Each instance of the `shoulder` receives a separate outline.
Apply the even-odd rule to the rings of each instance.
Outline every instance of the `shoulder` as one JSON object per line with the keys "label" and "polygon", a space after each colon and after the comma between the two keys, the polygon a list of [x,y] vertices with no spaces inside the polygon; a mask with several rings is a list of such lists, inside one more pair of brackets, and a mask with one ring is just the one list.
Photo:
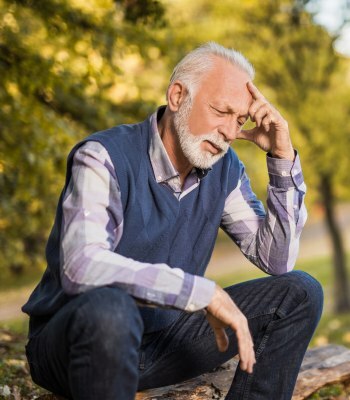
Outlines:
{"label": "shoulder", "polygon": [[143,133],[147,131],[149,124],[149,120],[144,121],[139,123],[131,124],[126,124],[118,125],[108,129],[96,132],[89,136],[84,140],[98,140],[98,141],[121,140],[135,139],[135,137],[139,136]]}
{"label": "shoulder", "polygon": [[84,155],[88,156],[97,157],[101,159],[107,157],[108,153],[105,147],[102,143],[101,143],[97,141],[90,140],[92,141],[87,141],[82,144],[77,150],[74,156],[74,158],[78,157],[80,155]]}
{"label": "shoulder", "polygon": [[126,147],[133,145],[138,148],[141,144],[141,142],[146,140],[149,123],[148,118],[144,121],[139,123],[118,125],[111,128],[95,132],[83,139],[72,148],[68,158],[72,158],[77,151],[82,152],[89,153],[93,152],[102,156],[106,156],[106,153],[110,154],[111,152],[124,153]]}

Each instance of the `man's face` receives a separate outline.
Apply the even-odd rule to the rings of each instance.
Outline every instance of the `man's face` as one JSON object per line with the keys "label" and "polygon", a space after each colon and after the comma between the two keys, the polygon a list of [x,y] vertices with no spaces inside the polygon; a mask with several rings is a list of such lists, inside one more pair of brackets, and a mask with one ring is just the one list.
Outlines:
{"label": "man's face", "polygon": [[204,169],[210,168],[216,162],[227,152],[231,143],[248,118],[248,111],[252,98],[245,84],[250,80],[248,74],[222,59],[215,58],[213,69],[203,76],[193,99],[187,95],[174,116],[174,125],[179,138],[181,148],[185,156],[193,166]]}

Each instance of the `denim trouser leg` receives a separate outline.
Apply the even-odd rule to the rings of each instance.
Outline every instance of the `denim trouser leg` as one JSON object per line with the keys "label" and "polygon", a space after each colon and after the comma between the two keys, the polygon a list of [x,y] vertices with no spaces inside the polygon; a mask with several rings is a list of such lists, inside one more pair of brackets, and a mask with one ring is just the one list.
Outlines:
{"label": "denim trouser leg", "polygon": [[[304,272],[296,271],[287,274],[248,281],[225,289],[247,317],[254,342],[257,362],[251,375],[244,372],[238,368],[226,398],[228,400],[248,399],[283,400],[291,399],[294,386],[303,357],[321,315],[323,302],[322,288],[316,280]],[[213,333],[204,315],[200,313],[189,314],[183,313],[179,320],[170,327],[160,332],[144,335],[140,353],[140,374],[139,389],[143,389],[173,384],[209,371],[237,354],[237,342],[234,334],[230,329],[226,329],[230,340],[229,348],[224,354],[218,351]]]}
{"label": "denim trouser leg", "polygon": [[[135,301],[121,289],[106,287],[89,291],[74,298],[51,319],[37,337],[30,340],[26,348],[33,381],[57,394],[76,400],[102,399],[107,400],[133,400],[137,390],[173,384],[211,370],[237,354],[237,345],[234,333],[227,328],[230,344],[225,354],[218,351],[213,333],[203,313],[183,313],[175,323],[161,331],[143,335],[143,323]],[[290,399],[303,356],[320,317],[322,309],[322,290],[319,284],[306,273],[296,271],[279,276],[259,279],[238,284],[225,289],[248,318],[255,346],[257,363],[251,376],[238,369],[226,399],[250,399],[283,400]]]}
{"label": "denim trouser leg", "polygon": [[32,377],[34,382],[54,393],[70,399],[89,400],[103,399],[108,400],[134,400],[138,382],[138,372],[139,348],[143,332],[143,322],[134,299],[121,289],[108,287],[91,290],[74,298],[54,315],[42,331],[27,344],[26,351]]}

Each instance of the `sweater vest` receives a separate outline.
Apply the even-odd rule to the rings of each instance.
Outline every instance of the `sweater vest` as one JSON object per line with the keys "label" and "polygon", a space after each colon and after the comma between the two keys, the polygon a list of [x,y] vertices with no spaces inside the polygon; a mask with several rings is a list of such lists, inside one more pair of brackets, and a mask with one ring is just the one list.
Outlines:
{"label": "sweater vest", "polygon": [[[62,214],[62,204],[64,193],[70,180],[74,153],[86,141],[96,141],[102,144],[108,152],[114,166],[120,188],[124,219],[122,236],[118,245],[114,251],[126,257],[147,263],[165,263],[173,268],[180,268],[190,274],[203,276],[212,254],[226,199],[229,193],[237,186],[239,179],[239,161],[233,150],[229,149],[225,156],[215,164],[205,177],[201,179],[199,186],[182,198],[178,200],[170,189],[156,181],[149,156],[149,146],[152,133],[149,119],[139,124],[123,125],[95,133],[76,145],[68,156],[66,182],[58,204],[55,222],[46,247],[47,267],[41,281],[21,310],[38,319],[49,317],[64,305],[71,297],[62,290],[60,279],[60,238]],[[181,310],[139,306],[146,332],[156,331],[165,328],[179,317]],[[136,289],[140,298],[148,289],[143,287]]]}

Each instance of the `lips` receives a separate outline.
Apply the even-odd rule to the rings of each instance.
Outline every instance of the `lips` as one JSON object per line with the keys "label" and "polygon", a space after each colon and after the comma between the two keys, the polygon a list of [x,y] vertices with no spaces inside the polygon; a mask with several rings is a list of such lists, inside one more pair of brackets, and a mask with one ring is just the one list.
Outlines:
{"label": "lips", "polygon": [[204,141],[209,144],[210,149],[209,149],[211,153],[217,154],[223,151],[222,150],[219,146],[216,145],[212,142],[208,140]]}

